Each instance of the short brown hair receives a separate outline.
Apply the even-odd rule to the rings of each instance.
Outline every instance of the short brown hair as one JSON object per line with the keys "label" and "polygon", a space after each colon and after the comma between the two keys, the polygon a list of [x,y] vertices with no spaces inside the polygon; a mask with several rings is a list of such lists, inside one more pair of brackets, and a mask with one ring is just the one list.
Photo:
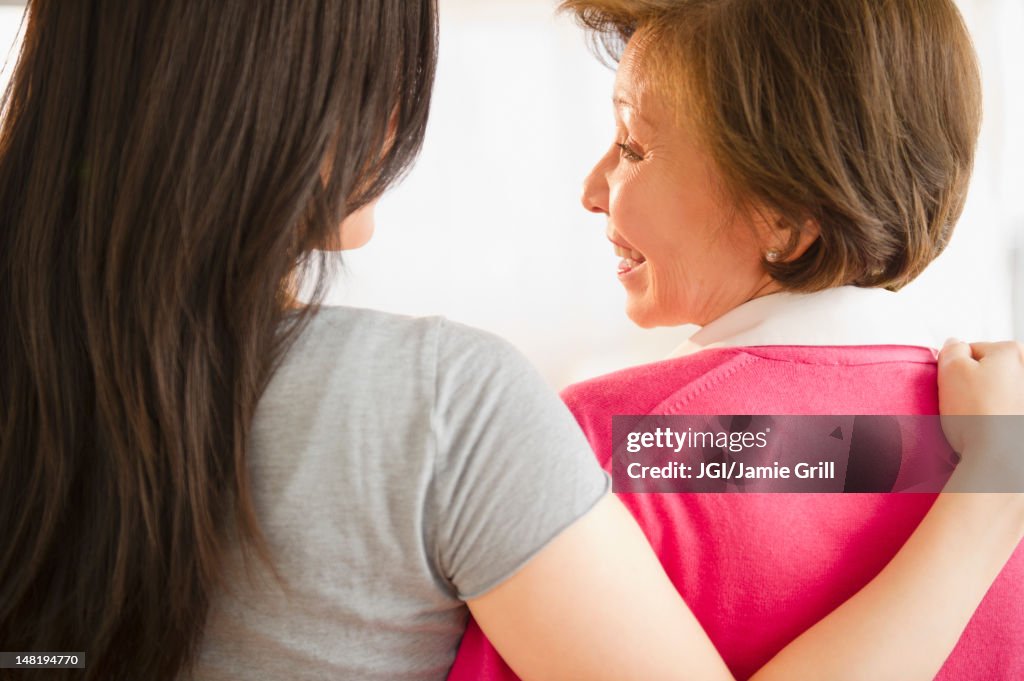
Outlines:
{"label": "short brown hair", "polygon": [[897,290],[912,280],[945,248],[965,201],[981,119],[980,77],[971,38],[952,0],[566,0],[560,5],[592,32],[601,48],[617,61],[626,42],[637,32],[644,32],[644,60],[657,68],[655,82],[685,93],[702,141],[719,168],[730,196],[740,205],[770,209],[791,232],[790,256],[803,225],[816,221],[822,234],[802,256],[790,262],[763,263],[770,274],[788,290],[811,291],[848,284]]}

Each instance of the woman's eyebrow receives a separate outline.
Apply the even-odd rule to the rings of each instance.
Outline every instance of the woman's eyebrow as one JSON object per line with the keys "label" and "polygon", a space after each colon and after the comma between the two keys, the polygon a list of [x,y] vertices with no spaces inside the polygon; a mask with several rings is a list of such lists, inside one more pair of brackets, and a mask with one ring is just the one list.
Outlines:
{"label": "woman's eyebrow", "polygon": [[628,99],[624,96],[620,94],[617,94],[612,97],[612,101],[613,105],[617,108],[623,108],[632,110],[636,110],[636,108],[632,101]]}
{"label": "woman's eyebrow", "polygon": [[637,105],[631,100],[621,94],[617,94],[612,97],[612,102],[617,112],[621,110],[629,111],[631,120],[638,121],[648,127],[653,127],[651,121],[643,115]]}

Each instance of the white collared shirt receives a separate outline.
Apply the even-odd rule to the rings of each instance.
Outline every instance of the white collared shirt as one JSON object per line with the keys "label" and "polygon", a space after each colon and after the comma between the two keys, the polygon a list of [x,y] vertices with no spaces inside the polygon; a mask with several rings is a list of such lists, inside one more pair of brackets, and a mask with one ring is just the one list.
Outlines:
{"label": "white collared shirt", "polygon": [[679,357],[713,347],[776,345],[904,345],[937,348],[943,343],[906,300],[905,296],[884,289],[844,286],[811,293],[778,292],[751,300],[733,309],[701,328],[671,353],[670,357]]}

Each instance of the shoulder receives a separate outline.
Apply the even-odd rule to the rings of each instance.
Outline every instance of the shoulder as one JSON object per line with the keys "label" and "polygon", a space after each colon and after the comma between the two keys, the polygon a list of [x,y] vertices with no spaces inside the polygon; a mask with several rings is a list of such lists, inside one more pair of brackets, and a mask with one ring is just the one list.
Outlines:
{"label": "shoulder", "polygon": [[588,411],[597,408],[611,408],[622,414],[630,413],[645,414],[662,402],[667,396],[676,392],[682,387],[700,382],[713,373],[727,367],[731,370],[736,370],[750,363],[752,358],[740,348],[720,348],[707,350],[683,357],[673,358],[627,368],[570,385],[561,392],[562,398],[578,418]]}
{"label": "shoulder", "polygon": [[305,344],[313,346],[344,344],[359,341],[369,345],[383,344],[390,341],[409,340],[429,341],[436,334],[441,317],[415,317],[361,308],[338,306],[321,306],[311,317],[301,339]]}
{"label": "shoulder", "polygon": [[583,381],[566,387],[561,393],[561,397],[585,434],[601,462],[606,463],[603,444],[610,441],[613,415],[642,415],[657,413],[666,400],[683,391],[691,390],[705,384],[716,375],[735,372],[751,362],[751,357],[736,348],[708,349],[691,355],[631,367]]}
{"label": "shoulder", "polygon": [[338,403],[361,403],[367,408],[410,407],[428,400],[433,390],[440,319],[436,317],[412,317],[359,308],[322,306],[312,314],[288,347],[273,375],[265,401],[277,404],[273,399],[323,402],[325,408],[338,409]]}
{"label": "shoulder", "polygon": [[323,374],[342,369],[353,381],[364,383],[381,383],[408,391],[414,377],[422,390],[447,392],[446,388],[462,392],[500,383],[505,384],[534,370],[528,360],[508,341],[490,332],[446,319],[440,316],[414,317],[361,308],[324,306],[317,311],[290,349],[282,370],[292,373]]}
{"label": "shoulder", "polygon": [[568,386],[561,396],[574,411],[586,409],[588,405],[601,404],[632,408],[634,413],[648,413],[668,397],[694,385],[710,386],[729,378],[728,385],[738,385],[744,380],[761,379],[767,372],[778,379],[800,381],[815,369],[841,371],[845,368],[878,373],[901,370],[909,366],[918,366],[922,372],[934,372],[935,352],[925,347],[875,345],[871,346],[765,346],[710,348],[693,354],[628,368]]}
{"label": "shoulder", "polygon": [[369,309],[337,306],[323,306],[316,312],[303,336],[307,344],[335,345],[358,340],[378,350],[390,344],[394,347],[411,342],[416,346],[430,346],[431,350],[457,355],[476,355],[491,356],[519,354],[512,344],[493,333],[450,320],[441,316],[415,317]]}
{"label": "shoulder", "polygon": [[686,413],[827,413],[842,408],[853,414],[865,409],[909,409],[908,413],[929,413],[934,407],[936,366],[933,352],[929,348],[906,346],[758,346],[750,347],[711,348],[689,355],[626,369],[569,386],[561,393],[564,401],[592,442],[610,428],[611,416]]}
{"label": "shoulder", "polygon": [[533,371],[533,367],[522,353],[509,341],[491,332],[449,320],[445,318],[439,318],[437,330],[437,362],[439,371],[468,372],[473,373],[482,380],[494,372],[502,369],[514,372]]}

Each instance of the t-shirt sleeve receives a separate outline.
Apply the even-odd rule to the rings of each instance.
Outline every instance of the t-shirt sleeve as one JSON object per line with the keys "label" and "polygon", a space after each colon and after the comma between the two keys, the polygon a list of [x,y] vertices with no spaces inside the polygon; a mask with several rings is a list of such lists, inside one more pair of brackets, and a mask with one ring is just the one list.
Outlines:
{"label": "t-shirt sleeve", "polygon": [[432,539],[435,569],[462,601],[477,597],[509,578],[555,537],[592,508],[610,489],[610,478],[598,464],[583,435],[567,408],[521,353],[496,336],[441,319],[438,333],[435,400],[432,426],[435,438],[435,465],[427,512],[427,533]]}

